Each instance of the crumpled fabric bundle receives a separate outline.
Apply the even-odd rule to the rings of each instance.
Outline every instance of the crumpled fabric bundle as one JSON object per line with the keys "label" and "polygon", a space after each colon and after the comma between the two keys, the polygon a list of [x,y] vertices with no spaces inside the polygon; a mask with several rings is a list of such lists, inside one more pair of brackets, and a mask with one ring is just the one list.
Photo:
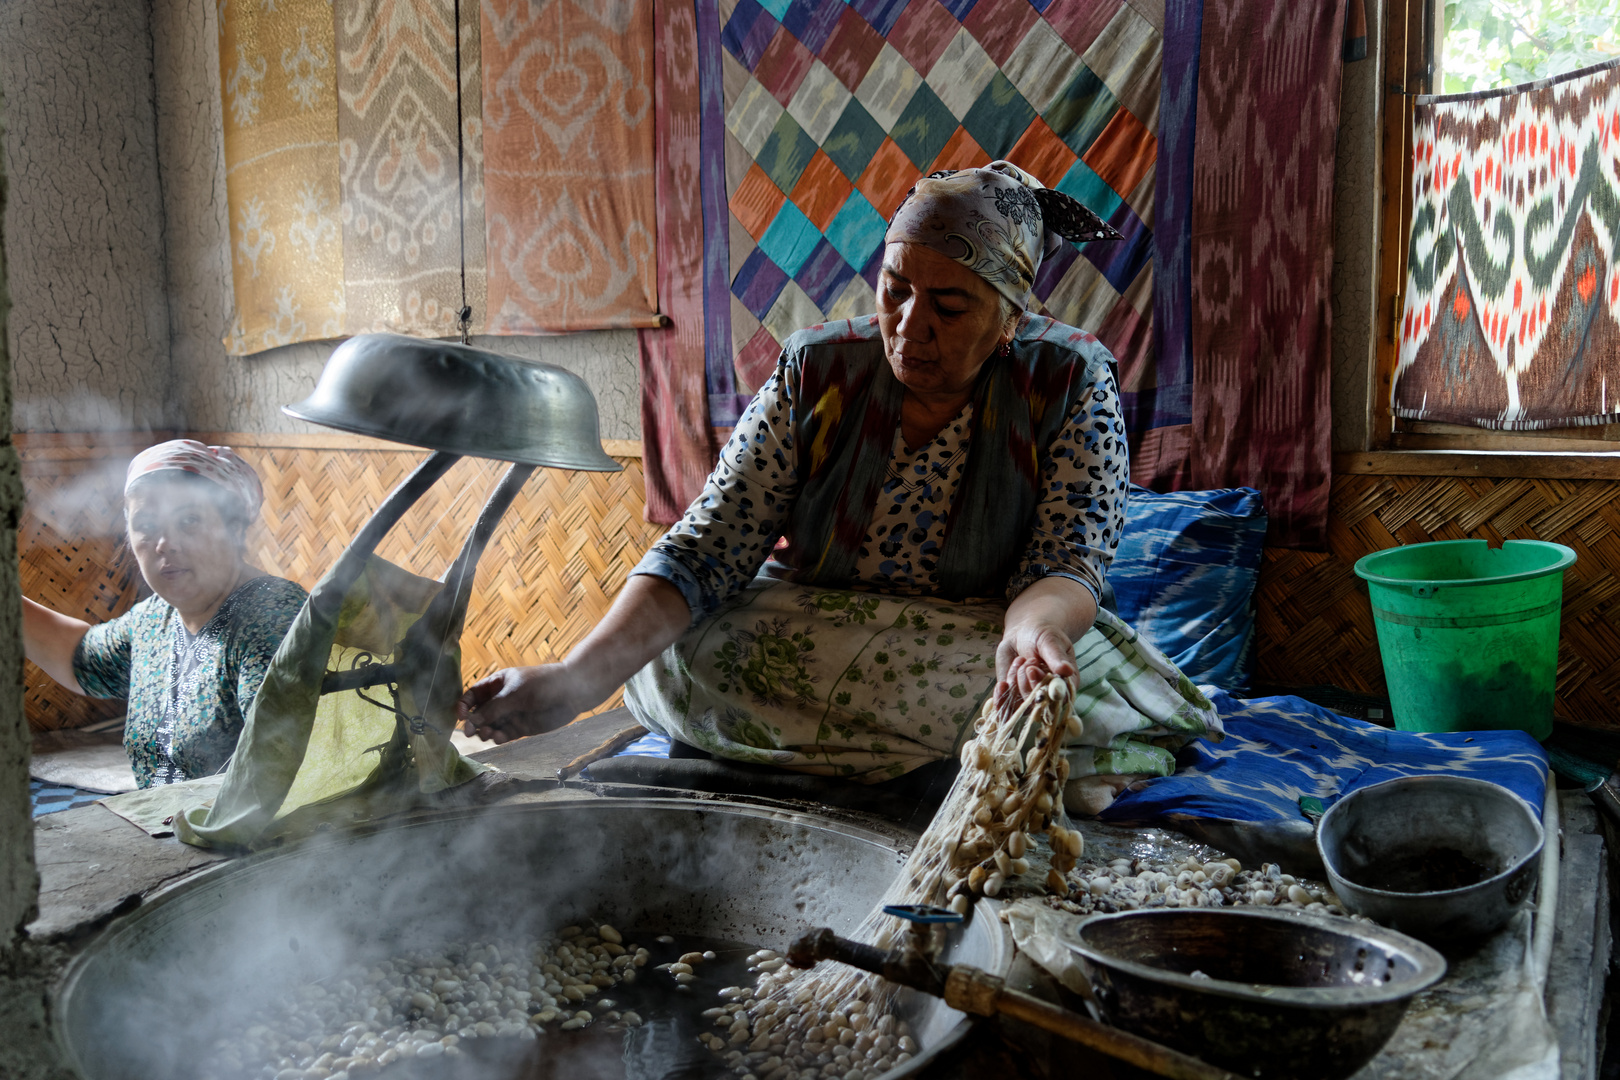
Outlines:
{"label": "crumpled fabric bundle", "polygon": [[414,702],[402,685],[397,708],[423,722],[413,725],[393,711],[393,696],[386,685],[321,695],[325,674],[392,660],[405,636],[444,584],[414,575],[378,557],[347,552],[314,588],[282,643],[248,715],[238,746],[212,804],[192,805],[174,816],[174,833],[185,842],[204,847],[252,848],[327,826],[370,820],[419,805],[424,797],[464,783],[490,768],[463,757],[449,741],[461,679],[460,646],[451,643],[439,658],[430,702]]}

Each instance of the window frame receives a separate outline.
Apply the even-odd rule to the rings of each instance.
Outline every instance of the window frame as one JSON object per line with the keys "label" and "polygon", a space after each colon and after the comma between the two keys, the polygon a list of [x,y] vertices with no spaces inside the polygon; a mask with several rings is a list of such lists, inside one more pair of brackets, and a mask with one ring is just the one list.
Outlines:
{"label": "window frame", "polygon": [[[1346,456],[1353,471],[1403,472],[1444,467],[1446,471],[1495,475],[1620,478],[1620,424],[1528,431],[1506,431],[1396,418],[1391,407],[1392,386],[1399,353],[1399,325],[1404,303],[1408,248],[1406,236],[1412,213],[1412,125],[1416,96],[1433,93],[1439,0],[1384,0],[1382,33],[1384,65],[1382,95],[1378,284],[1368,452]],[[1410,456],[1489,455],[1489,462],[1418,463]]]}

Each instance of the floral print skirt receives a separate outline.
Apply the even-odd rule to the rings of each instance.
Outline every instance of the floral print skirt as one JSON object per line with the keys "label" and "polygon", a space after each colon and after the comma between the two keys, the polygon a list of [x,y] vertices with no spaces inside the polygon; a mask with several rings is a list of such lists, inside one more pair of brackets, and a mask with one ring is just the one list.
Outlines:
{"label": "floral print skirt", "polygon": [[[626,686],[626,703],[643,726],[722,758],[873,782],[886,780],[957,752],[994,683],[996,650],[1002,635],[1006,605],[817,588],[763,577],[690,630],[677,643],[634,676]],[[1074,645],[1079,688],[1074,702],[1083,733],[1069,742],[1071,785],[1086,777],[1167,775],[1174,770],[1173,752],[1194,737],[1223,737],[1215,707],[1157,650],[1109,612],[1101,611],[1095,626]]]}

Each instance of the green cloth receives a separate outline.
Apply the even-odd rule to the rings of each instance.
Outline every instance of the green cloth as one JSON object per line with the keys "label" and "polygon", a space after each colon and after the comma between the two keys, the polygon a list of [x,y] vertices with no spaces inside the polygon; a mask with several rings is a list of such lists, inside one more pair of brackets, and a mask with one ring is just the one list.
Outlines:
{"label": "green cloth", "polygon": [[461,680],[460,647],[447,648],[434,675],[433,701],[417,705],[402,691],[398,706],[405,714],[422,716],[419,729],[391,711],[392,695],[386,685],[321,695],[323,677],[368,662],[386,662],[443,585],[407,572],[379,558],[346,552],[310,595],[273,659],[213,805],[192,807],[174,819],[178,838],[199,846],[243,848],[257,846],[324,826],[369,820],[420,805],[422,798],[469,780],[489,767],[464,759],[449,742]]}
{"label": "green cloth", "polygon": [[174,820],[186,809],[211,806],[223,781],[223,773],[210,776],[171,783],[110,796],[98,802],[105,807],[155,837],[172,836],[175,831]]}

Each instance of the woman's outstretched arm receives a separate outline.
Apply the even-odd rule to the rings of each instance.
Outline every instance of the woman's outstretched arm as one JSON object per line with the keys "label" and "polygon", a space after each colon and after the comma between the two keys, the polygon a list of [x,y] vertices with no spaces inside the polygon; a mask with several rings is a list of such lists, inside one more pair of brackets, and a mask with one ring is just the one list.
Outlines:
{"label": "woman's outstretched arm", "polygon": [[41,668],[57,682],[76,693],[84,694],[73,669],[73,658],[80,643],[89,629],[89,623],[56,612],[25,597],[21,600],[23,606],[22,635],[26,657]]}
{"label": "woman's outstretched arm", "polygon": [[471,685],[458,702],[458,718],[480,736],[498,743],[559,728],[606,699],[630,677],[680,638],[691,624],[691,610],[679,590],[665,578],[644,574],[631,577],[604,617],[561,663],[502,669]]}

